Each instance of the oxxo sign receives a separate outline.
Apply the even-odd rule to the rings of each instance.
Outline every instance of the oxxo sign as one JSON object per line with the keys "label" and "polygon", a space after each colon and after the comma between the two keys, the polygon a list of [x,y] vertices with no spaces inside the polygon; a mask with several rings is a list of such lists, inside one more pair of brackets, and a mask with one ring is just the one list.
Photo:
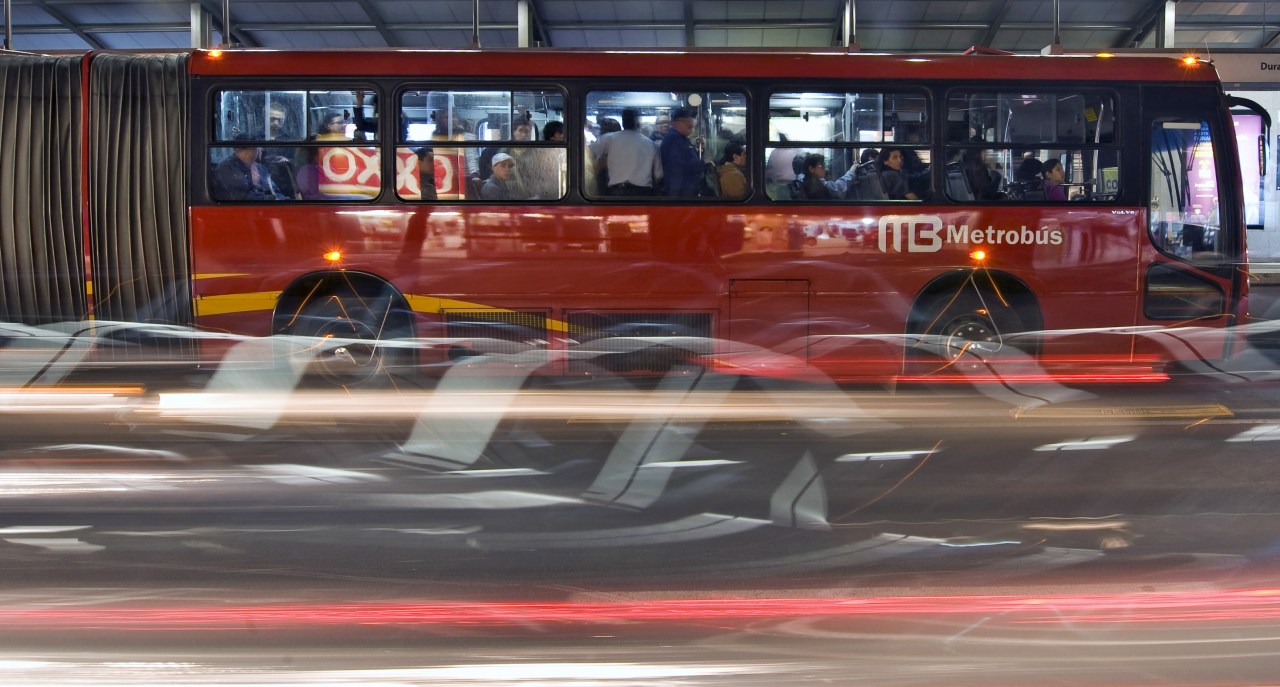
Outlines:
{"label": "oxxo sign", "polygon": [[1045,228],[1033,229],[1023,225],[1015,229],[998,229],[990,225],[985,228],[971,228],[967,225],[944,224],[939,216],[924,216],[888,215],[880,218],[878,229],[878,247],[881,252],[931,253],[940,251],[945,244],[968,245],[982,244],[993,245],[1061,245],[1063,241],[1062,230]]}

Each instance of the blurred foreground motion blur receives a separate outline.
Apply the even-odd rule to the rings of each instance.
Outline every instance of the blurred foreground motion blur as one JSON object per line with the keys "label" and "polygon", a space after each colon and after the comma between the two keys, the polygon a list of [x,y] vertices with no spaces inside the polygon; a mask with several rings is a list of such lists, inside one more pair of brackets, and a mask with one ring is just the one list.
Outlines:
{"label": "blurred foreground motion blur", "polygon": [[[695,337],[620,337],[567,350],[582,374],[567,377],[545,351],[482,352],[484,341],[448,365],[377,367],[360,385],[334,386],[327,367],[343,348],[376,344],[365,339],[213,336],[179,328],[105,323],[42,327],[5,325],[1,334],[0,570],[5,592],[0,618],[6,684],[780,685],[861,683],[988,685],[1085,684],[1262,684],[1280,658],[1276,494],[1280,426],[1274,324],[1261,320],[1237,332],[1243,347],[1235,359],[1118,378],[1082,380],[1034,373],[1036,362],[974,346],[939,356],[936,377],[907,375],[877,384],[838,385],[799,359]],[[618,357],[673,358],[684,361],[646,375],[616,372]],[[779,375],[738,375],[713,362],[733,357],[770,360]],[[1147,333],[1162,345],[1194,346],[1202,332],[1189,328]],[[405,349],[459,346],[463,341],[397,340]],[[173,350],[201,350],[202,360],[158,355]]]}

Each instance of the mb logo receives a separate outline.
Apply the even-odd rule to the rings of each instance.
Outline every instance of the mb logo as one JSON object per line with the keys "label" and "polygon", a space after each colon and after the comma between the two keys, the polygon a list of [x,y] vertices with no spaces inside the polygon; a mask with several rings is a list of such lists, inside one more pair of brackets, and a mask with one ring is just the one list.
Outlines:
{"label": "mb logo", "polygon": [[943,223],[938,216],[909,216],[889,215],[880,218],[878,230],[879,250],[883,252],[903,252],[905,242],[907,252],[936,252],[942,249],[943,241],[942,235]]}

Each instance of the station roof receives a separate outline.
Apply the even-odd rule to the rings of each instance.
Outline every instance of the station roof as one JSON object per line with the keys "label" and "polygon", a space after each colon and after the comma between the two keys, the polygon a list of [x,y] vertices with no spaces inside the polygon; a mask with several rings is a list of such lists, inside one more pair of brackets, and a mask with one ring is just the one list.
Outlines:
{"label": "station roof", "polygon": [[[533,44],[558,48],[808,48],[842,46],[848,0],[526,0]],[[474,0],[231,0],[231,42],[242,46],[286,49],[365,48],[465,48],[472,44]],[[1269,49],[1280,45],[1280,2],[1144,0],[1068,0],[1060,3],[1058,42],[1067,52],[1161,47],[1159,23],[1173,7],[1173,47],[1203,52],[1218,49]],[[862,50],[890,52],[958,52],[976,44],[1018,53],[1038,52],[1054,42],[1054,1],[1047,0],[852,0],[856,43]],[[171,49],[192,47],[191,17],[203,11],[212,25],[214,43],[226,43],[222,36],[222,2],[213,0],[11,0],[13,49],[39,52],[90,49]],[[479,41],[484,48],[517,48],[518,0],[479,0]]]}

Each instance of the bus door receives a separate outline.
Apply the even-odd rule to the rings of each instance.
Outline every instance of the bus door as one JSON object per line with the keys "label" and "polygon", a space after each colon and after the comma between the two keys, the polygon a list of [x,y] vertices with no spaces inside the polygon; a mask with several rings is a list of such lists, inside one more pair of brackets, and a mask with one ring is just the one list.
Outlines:
{"label": "bus door", "polygon": [[1169,88],[1145,88],[1144,111],[1148,143],[1147,242],[1140,261],[1141,309],[1138,321],[1170,328],[1158,335],[1141,338],[1137,345],[1140,353],[1172,354],[1185,360],[1189,347],[1201,358],[1221,358],[1230,353],[1230,337],[1221,335],[1221,329],[1236,323],[1245,303],[1245,233],[1237,158],[1226,109],[1215,89]]}

